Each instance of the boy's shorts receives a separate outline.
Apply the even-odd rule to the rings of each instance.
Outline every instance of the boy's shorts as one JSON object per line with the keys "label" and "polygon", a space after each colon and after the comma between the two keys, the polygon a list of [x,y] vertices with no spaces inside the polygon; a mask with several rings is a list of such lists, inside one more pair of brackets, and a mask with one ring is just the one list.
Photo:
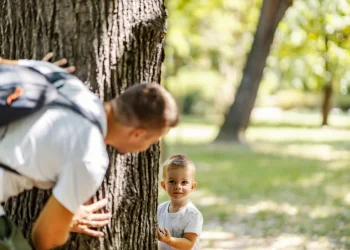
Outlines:
{"label": "boy's shorts", "polygon": [[5,216],[1,216],[0,219],[0,250],[32,250],[32,249],[28,242],[27,242],[19,228]]}

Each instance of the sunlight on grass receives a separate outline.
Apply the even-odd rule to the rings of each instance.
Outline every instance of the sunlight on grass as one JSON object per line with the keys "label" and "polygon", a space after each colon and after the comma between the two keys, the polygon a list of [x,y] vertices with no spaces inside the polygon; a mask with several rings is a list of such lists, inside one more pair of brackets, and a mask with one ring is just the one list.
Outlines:
{"label": "sunlight on grass", "polygon": [[296,182],[302,187],[303,187],[307,188],[319,185],[325,180],[326,176],[324,172],[320,172],[322,173],[316,173],[311,176],[307,178],[301,178]]}
{"label": "sunlight on grass", "polygon": [[243,206],[245,205],[237,205],[236,208],[236,212],[241,215],[250,214],[255,214],[264,211],[270,211],[276,213],[283,213],[289,215],[296,215],[298,212],[298,208],[287,203],[277,203],[273,201],[261,201],[253,205]]}
{"label": "sunlight on grass", "polygon": [[342,212],[338,210],[340,209],[339,208],[326,206],[317,206],[310,210],[309,213],[310,218],[314,218],[312,219],[319,218],[327,218],[331,216],[336,215]]}
{"label": "sunlight on grass", "polygon": [[167,143],[175,144],[173,143],[180,144],[187,143],[191,144],[200,143],[207,143],[215,138],[216,134],[218,133],[218,129],[216,126],[212,125],[199,125],[185,124],[181,124],[175,128],[170,130],[170,132],[166,135],[165,139]]}
{"label": "sunlight on grass", "polygon": [[[289,110],[291,111],[284,111],[280,109],[276,108],[256,108],[252,111],[251,118],[251,122],[253,125],[257,125],[282,126],[291,126],[318,127],[322,122],[322,117],[320,112],[310,111],[305,110],[299,111]],[[338,112],[332,112],[329,118],[329,122],[330,126],[341,128],[348,127],[350,126],[350,119],[349,114],[345,113]]]}
{"label": "sunlight on grass", "polygon": [[282,127],[250,127],[247,131],[247,136],[248,140],[256,141],[273,142],[310,142],[319,142],[321,138],[323,142],[338,141],[343,141],[350,137],[350,130],[343,129],[325,128],[304,128]]}

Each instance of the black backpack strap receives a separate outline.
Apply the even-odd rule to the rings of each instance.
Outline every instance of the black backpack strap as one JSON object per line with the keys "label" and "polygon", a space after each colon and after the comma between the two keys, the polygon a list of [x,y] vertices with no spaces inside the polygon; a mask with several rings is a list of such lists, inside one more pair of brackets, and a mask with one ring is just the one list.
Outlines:
{"label": "black backpack strap", "polygon": [[57,66],[54,66],[45,62],[38,62],[41,65],[47,64],[52,71],[48,73],[43,73],[34,66],[26,66],[30,69],[37,72],[42,75],[56,88],[58,93],[61,98],[57,98],[48,105],[55,105],[64,107],[71,110],[77,114],[80,115],[88,120],[98,128],[103,136],[103,130],[101,122],[97,118],[97,117],[81,108],[73,101],[68,97],[61,93],[59,90],[65,84],[65,80],[74,79],[81,81],[75,76],[62,70],[62,69]]}
{"label": "black backpack strap", "polygon": [[64,84],[64,80],[68,80],[74,78],[78,79],[80,81],[77,77],[72,75],[65,72],[58,72],[54,71],[56,72],[49,73],[45,75],[49,82],[55,86],[58,91],[58,94],[62,97],[61,100],[57,100],[52,102],[52,104],[54,104],[65,107],[82,116],[88,120],[92,123],[98,128],[102,135],[103,135],[103,130],[102,125],[93,114],[87,112],[81,108],[73,101],[68,97],[61,93],[59,90]]}
{"label": "black backpack strap", "polygon": [[20,173],[4,164],[0,163],[0,168],[2,168],[7,171],[11,172],[15,174],[20,175]]}

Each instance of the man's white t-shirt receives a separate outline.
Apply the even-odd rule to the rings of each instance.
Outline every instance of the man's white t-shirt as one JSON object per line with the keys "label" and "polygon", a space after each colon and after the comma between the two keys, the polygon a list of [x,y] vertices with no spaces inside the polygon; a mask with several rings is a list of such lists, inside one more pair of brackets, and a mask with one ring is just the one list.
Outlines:
{"label": "man's white t-shirt", "polygon": [[[100,131],[98,127],[85,118],[66,108],[56,106],[46,107],[30,116],[10,124],[6,127],[0,127],[0,162],[18,171],[20,176],[0,168],[0,202],[6,201],[9,197],[17,195],[23,191],[36,187],[44,189],[53,188],[53,196],[72,213],[76,213],[80,206],[91,198],[102,183],[109,162],[104,139],[107,127],[105,114],[102,102],[78,80],[72,80],[59,90],[67,95],[77,103],[83,105],[87,112],[93,112],[95,116],[100,118],[104,135]],[[19,63],[25,65],[31,65],[36,61],[24,60]],[[0,206],[0,215],[5,213]]]}
{"label": "man's white t-shirt", "polygon": [[[199,242],[201,231],[202,231],[203,219],[202,215],[192,202],[190,202],[183,208],[179,211],[174,213],[169,213],[169,209],[170,201],[166,201],[168,202],[161,203],[158,207],[157,213],[158,225],[161,229],[167,228],[170,233],[172,237],[183,238],[184,233],[196,233],[198,236],[196,243],[192,249],[196,250],[200,249]],[[159,241],[158,244],[158,248],[161,250],[171,250],[176,249],[164,243]]]}

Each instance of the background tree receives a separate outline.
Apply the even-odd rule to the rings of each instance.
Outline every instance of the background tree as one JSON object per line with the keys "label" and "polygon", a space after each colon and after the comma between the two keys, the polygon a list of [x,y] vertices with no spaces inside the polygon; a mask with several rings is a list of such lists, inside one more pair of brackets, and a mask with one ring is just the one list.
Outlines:
{"label": "background tree", "polygon": [[244,133],[249,123],[250,114],[253,109],[259,86],[262,77],[266,62],[274,36],[275,32],[280,21],[291,4],[292,4],[293,0],[264,0],[262,6],[258,25],[255,33],[254,40],[251,50],[248,56],[241,83],[237,91],[234,102],[230,108],[225,118],[225,120],[215,141],[239,141],[244,140]]}
{"label": "background tree", "polygon": [[[10,1],[0,0],[0,36],[1,40],[0,55],[9,58],[40,58],[49,51],[57,52],[57,57],[65,57],[77,67],[77,76],[81,79],[103,100],[108,100],[120,93],[133,83],[159,82],[163,57],[163,40],[165,32],[165,8],[162,0],[141,0],[125,1],[121,0],[83,1],[56,1],[32,0],[23,2],[18,0]],[[156,249],[156,215],[158,187],[159,145],[154,145],[147,152],[138,154],[119,155],[113,150],[109,149],[110,157],[110,169],[95,199],[107,197],[109,201],[108,210],[114,214],[109,225],[103,229],[105,237],[99,240],[81,235],[74,235],[63,249]],[[10,200],[6,205],[7,213],[22,230],[27,238],[29,238],[31,227],[48,197],[49,192],[33,190]]]}
{"label": "background tree", "polygon": [[[350,80],[346,73],[349,66],[349,53],[348,49],[350,44],[348,39],[350,32],[348,18],[350,6],[350,2],[346,0],[342,1],[334,1],[328,0],[316,1],[308,0],[306,1],[296,1],[280,25],[275,37],[276,42],[273,47],[267,66],[274,72],[273,74],[283,76],[280,82],[277,86],[277,90],[284,90],[284,92],[298,92],[300,97],[288,95],[284,94],[280,99],[289,100],[294,99],[291,103],[286,102],[285,108],[300,107],[305,108],[322,109],[322,125],[328,125],[328,114],[330,109],[342,96],[346,96],[348,85]],[[342,103],[336,103],[338,107],[342,107]]]}
{"label": "background tree", "polygon": [[166,55],[164,66],[164,79],[169,89],[182,105],[183,115],[197,115],[205,117],[215,114],[221,118],[222,114],[226,108],[227,104],[231,104],[235,87],[238,83],[237,80],[240,76],[242,67],[245,59],[244,54],[248,50],[252,40],[251,35],[256,27],[259,11],[260,1],[248,0],[229,1],[224,0],[194,1],[172,0],[166,4],[169,11],[168,30],[165,49]]}

